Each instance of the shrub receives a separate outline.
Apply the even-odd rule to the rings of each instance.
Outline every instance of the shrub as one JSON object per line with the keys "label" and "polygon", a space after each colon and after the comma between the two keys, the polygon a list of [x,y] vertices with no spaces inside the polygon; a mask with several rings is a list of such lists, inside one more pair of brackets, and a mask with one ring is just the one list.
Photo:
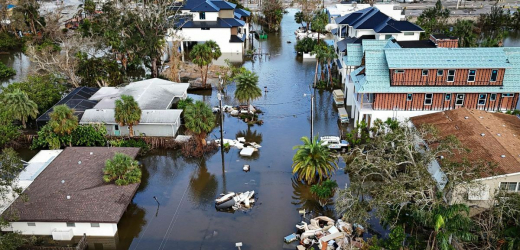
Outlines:
{"label": "shrub", "polygon": [[180,109],[184,110],[189,104],[193,104],[193,102],[194,100],[190,97],[185,98],[187,99],[181,100],[177,103],[177,108]]}
{"label": "shrub", "polygon": [[143,140],[139,139],[116,139],[114,140],[110,140],[109,142],[110,146],[117,147],[137,147],[141,148],[139,155],[143,155],[145,154],[150,150],[150,146]]}
{"label": "shrub", "polygon": [[14,49],[19,48],[23,45],[23,40],[18,38],[16,38],[16,36],[7,32],[0,32],[0,51],[6,51]]}
{"label": "shrub", "polygon": [[0,63],[0,79],[3,78],[7,78],[12,76],[16,74],[16,71],[13,69],[7,66],[1,62]]}
{"label": "shrub", "polygon": [[312,194],[316,195],[318,198],[323,199],[327,199],[333,196],[335,191],[338,186],[336,181],[328,180],[326,180],[320,184],[316,184],[312,186],[310,190]]}
{"label": "shrub", "polygon": [[110,159],[105,162],[105,167],[103,170],[104,173],[103,180],[108,183],[114,181],[116,185],[120,186],[135,183],[139,183],[141,180],[142,173],[139,167],[139,162],[133,159],[129,156],[125,154],[121,153],[116,153],[114,157]]}
{"label": "shrub", "polygon": [[317,41],[311,38],[307,38],[309,37],[302,39],[297,41],[296,45],[295,46],[295,50],[299,53],[310,53],[314,48],[317,43]]}

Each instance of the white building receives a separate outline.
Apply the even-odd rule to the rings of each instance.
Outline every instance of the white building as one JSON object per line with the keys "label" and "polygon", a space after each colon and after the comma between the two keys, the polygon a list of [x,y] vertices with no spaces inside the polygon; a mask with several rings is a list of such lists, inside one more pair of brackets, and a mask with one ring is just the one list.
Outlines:
{"label": "white building", "polygon": [[114,116],[115,112],[115,101],[119,99],[123,95],[127,95],[132,96],[139,106],[142,111],[140,124],[133,126],[134,134],[146,136],[163,136],[174,137],[179,129],[181,123],[180,118],[182,110],[175,109],[171,109],[172,104],[187,98],[188,83],[177,83],[165,80],[155,78],[131,83],[124,87],[119,88],[115,87],[104,87],[100,89],[88,99],[99,102],[91,109],[86,109],[79,123],[82,124],[101,123],[105,125],[109,135],[116,136],[125,136],[129,135],[129,128],[120,126],[115,120]]}
{"label": "white building", "polygon": [[380,3],[382,4],[375,4],[372,6],[369,4],[361,4],[354,2],[351,3],[339,4],[332,5],[325,8],[329,16],[331,23],[335,23],[332,21],[338,17],[339,17],[361,10],[372,7],[376,7],[377,8],[386,15],[393,19],[398,20],[405,20],[405,16],[402,9],[399,5]]}
{"label": "white building", "polygon": [[70,147],[63,150],[40,151],[29,163],[29,167],[20,175],[20,181],[21,187],[30,182],[24,191],[26,199],[17,199],[3,212],[3,216],[13,221],[1,231],[16,231],[25,235],[45,235],[52,236],[54,240],[70,240],[75,236],[115,236],[118,230],[117,224],[131,201],[139,185],[138,183],[122,186],[118,186],[112,183],[104,183],[103,178],[103,170],[106,160],[112,158],[116,152],[124,153],[135,159],[140,148]]}
{"label": "white building", "polygon": [[[245,43],[249,34],[249,25],[246,21],[250,16],[250,12],[242,9],[236,8],[235,4],[219,0],[208,0],[204,1],[198,0],[189,0],[181,9],[181,14],[184,18],[179,19],[175,26],[178,30],[170,29],[168,37],[169,40],[180,40],[183,42],[204,42],[210,40],[215,41],[219,46],[222,53],[244,53]],[[181,43],[181,50],[184,51],[184,43]]]}
{"label": "white building", "polygon": [[[334,36],[335,48],[339,59],[336,63],[341,76],[342,83],[346,84],[350,73],[355,69],[361,65],[361,58],[364,52],[361,45],[361,40],[387,40],[392,38],[398,41],[416,41],[420,39],[420,33],[425,32],[420,27],[410,22],[403,19],[399,11],[394,11],[391,5],[381,5],[387,7],[368,7],[336,18],[331,22],[337,25],[337,29],[331,30]],[[353,105],[351,102],[346,105]],[[352,58],[347,58],[352,54]],[[348,95],[347,90],[344,94]],[[358,56],[361,51],[361,57]]]}

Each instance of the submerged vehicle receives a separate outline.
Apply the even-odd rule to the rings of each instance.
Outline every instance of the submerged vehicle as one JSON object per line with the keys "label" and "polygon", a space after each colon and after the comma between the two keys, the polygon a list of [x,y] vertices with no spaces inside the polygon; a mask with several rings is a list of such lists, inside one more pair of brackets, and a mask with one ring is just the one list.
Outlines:
{"label": "submerged vehicle", "polygon": [[349,145],[349,143],[345,140],[341,140],[340,137],[336,136],[322,136],[324,137],[320,137],[321,146],[322,145],[326,145],[329,149],[334,150],[338,150],[347,149]]}

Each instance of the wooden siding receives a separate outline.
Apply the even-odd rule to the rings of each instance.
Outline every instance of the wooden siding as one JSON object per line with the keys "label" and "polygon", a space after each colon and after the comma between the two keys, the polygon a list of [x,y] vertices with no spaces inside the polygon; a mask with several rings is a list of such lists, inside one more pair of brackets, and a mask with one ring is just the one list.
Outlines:
{"label": "wooden siding", "polygon": [[404,70],[404,73],[396,73],[396,70],[391,69],[389,73],[391,77],[391,86],[502,86],[504,77],[505,69],[498,69],[497,80],[493,82],[490,81],[492,72],[493,69],[476,69],[475,82],[467,82],[469,69],[457,69],[455,72],[454,82],[447,82],[448,73],[448,69],[443,69],[443,76],[437,76],[437,69],[428,69],[428,76],[422,76],[422,69],[408,69]]}
{"label": "wooden siding", "polygon": [[477,109],[490,111],[503,110],[511,110],[515,109],[520,95],[516,93],[511,97],[504,97],[501,93],[496,93],[496,98],[493,102],[490,97],[492,93],[480,93],[486,95],[486,101],[484,105],[479,105],[478,102],[480,94],[474,93],[468,93],[464,95],[464,100],[463,105],[456,105],[456,97],[457,93],[449,93],[451,96],[450,100],[446,100],[446,94],[437,93],[433,94],[432,105],[425,105],[425,93],[418,93],[412,94],[412,101],[407,101],[407,94],[397,93],[399,94],[391,94],[379,93],[374,95],[374,100],[372,106],[374,110],[390,110],[413,111],[443,110],[447,110],[465,107],[469,109]]}

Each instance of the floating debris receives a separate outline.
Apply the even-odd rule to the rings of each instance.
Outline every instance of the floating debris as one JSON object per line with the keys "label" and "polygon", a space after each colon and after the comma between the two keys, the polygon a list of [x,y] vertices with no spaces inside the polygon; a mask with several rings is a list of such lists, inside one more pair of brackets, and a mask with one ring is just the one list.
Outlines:
{"label": "floating debris", "polygon": [[219,210],[237,210],[243,208],[247,209],[251,208],[251,205],[255,203],[254,194],[256,193],[253,191],[247,191],[243,193],[238,193],[230,192],[226,194],[221,194],[221,196],[215,200],[215,207]]}

